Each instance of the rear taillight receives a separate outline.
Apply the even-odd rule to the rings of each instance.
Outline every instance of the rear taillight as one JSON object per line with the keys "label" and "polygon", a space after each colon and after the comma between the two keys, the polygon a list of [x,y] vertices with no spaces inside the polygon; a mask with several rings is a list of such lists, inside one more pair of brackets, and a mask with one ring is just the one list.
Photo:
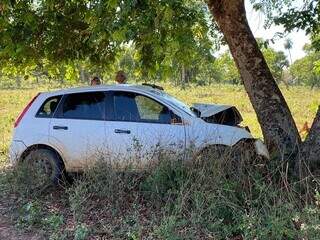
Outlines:
{"label": "rear taillight", "polygon": [[35,97],[33,97],[31,101],[30,101],[19,115],[14,124],[15,129],[17,127],[24,116],[33,103],[40,94],[39,92]]}

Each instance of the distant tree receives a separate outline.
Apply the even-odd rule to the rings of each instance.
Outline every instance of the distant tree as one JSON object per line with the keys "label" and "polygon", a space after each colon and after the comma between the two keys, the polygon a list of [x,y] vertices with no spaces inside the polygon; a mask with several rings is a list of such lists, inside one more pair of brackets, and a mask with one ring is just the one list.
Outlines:
{"label": "distant tree", "polygon": [[291,50],[293,46],[293,43],[291,39],[288,38],[285,40],[284,47],[287,51],[288,50],[289,55],[290,59],[290,64],[292,64],[292,61]]}
{"label": "distant tree", "polygon": [[275,51],[273,48],[269,47],[267,48],[263,48],[262,51],[263,54],[271,71],[273,76],[277,82],[279,82],[283,81],[283,73],[285,68],[289,66],[289,63],[283,51]]}
{"label": "distant tree", "polygon": [[[258,43],[265,59],[270,69],[273,76],[277,82],[282,81],[283,73],[284,69],[290,65],[283,51],[277,51],[267,45],[262,39],[258,39]],[[234,61],[229,51],[225,52],[218,57],[214,63],[214,67],[221,73],[219,74],[220,78],[219,81],[228,83],[237,84],[242,84],[241,79]]]}
{"label": "distant tree", "polygon": [[306,85],[311,87],[311,88],[320,86],[320,73],[318,69],[318,65],[320,61],[320,52],[318,52],[313,49],[308,45],[306,47],[305,45],[306,56],[302,58],[295,61],[290,67],[290,72],[293,78],[297,84]]}
{"label": "distant tree", "polygon": [[229,51],[226,51],[226,52],[222,54],[215,60],[214,64],[214,68],[218,70],[220,74],[219,75],[220,79],[218,81],[220,82],[232,84],[240,84],[241,82],[241,78],[234,61]]}
{"label": "distant tree", "polygon": [[320,28],[319,31],[315,33],[314,32],[311,36],[312,43],[312,47],[317,51],[320,51]]}

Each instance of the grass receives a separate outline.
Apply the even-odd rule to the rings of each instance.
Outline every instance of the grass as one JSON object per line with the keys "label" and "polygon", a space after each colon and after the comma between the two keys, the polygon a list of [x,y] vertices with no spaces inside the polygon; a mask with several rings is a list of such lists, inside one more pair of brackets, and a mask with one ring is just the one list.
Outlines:
{"label": "grass", "polygon": [[[0,155],[1,159],[0,176],[0,203],[6,206],[8,216],[12,218],[16,226],[21,229],[42,232],[47,239],[95,239],[102,237],[109,239],[257,239],[318,239],[320,207],[319,179],[313,177],[309,179],[307,187],[301,187],[300,183],[287,174],[285,162],[271,161],[262,168],[243,163],[235,170],[227,159],[216,159],[208,157],[208,161],[190,166],[175,162],[163,156],[159,164],[145,172],[137,173],[130,171],[117,172],[106,162],[91,169],[73,183],[56,189],[39,187],[31,182],[38,178],[31,179],[25,168],[6,169],[7,160],[6,156],[12,132],[13,122],[21,110],[36,93],[45,89],[38,89],[0,90]],[[229,104],[237,106],[244,118],[244,125],[250,126],[254,136],[261,136],[260,129],[248,98],[241,86],[221,85],[214,85],[207,87],[194,87],[183,90],[167,85],[164,88],[170,93],[188,104],[195,102]],[[310,125],[320,101],[320,90],[313,90],[303,87],[293,87],[288,90],[282,89],[299,128],[307,121]]]}
{"label": "grass", "polygon": [[[256,115],[253,109],[243,86],[223,85],[214,84],[210,86],[205,86],[191,87],[184,90],[168,85],[165,86],[166,91],[181,100],[189,104],[197,102],[206,103],[228,104],[237,106],[244,118],[243,125],[249,126],[254,136],[258,137],[262,136],[260,127],[257,121]],[[13,123],[19,113],[31,98],[39,91],[48,91],[48,89],[42,87],[37,89],[0,90],[0,153],[6,153],[13,129]],[[283,88],[282,91],[287,101],[297,125],[300,130],[306,121],[310,126],[317,109],[318,105],[320,105],[320,89],[311,90],[306,87],[295,86],[288,89]]]}
{"label": "grass", "polygon": [[158,164],[144,172],[115,171],[106,159],[101,159],[100,163],[89,170],[72,184],[57,189],[51,188],[44,190],[32,189],[33,183],[26,179],[28,175],[24,169],[16,169],[2,173],[0,178],[1,198],[10,209],[9,213],[18,228],[30,231],[39,230],[46,239],[126,239],[130,240],[141,239],[251,239],[312,239],[317,240],[320,226],[320,194],[315,190],[320,186],[316,178],[308,186],[311,194],[307,198],[298,184],[286,176],[283,163],[277,162],[277,168],[270,164],[262,168],[247,164],[248,159],[242,159],[238,167],[234,168],[231,160],[226,156],[219,159],[207,156],[204,161],[187,165],[171,160],[163,155]]}
{"label": "grass", "polygon": [[[166,88],[167,91],[181,100],[190,104],[195,102],[224,104],[235,105],[240,111],[244,119],[243,124],[249,126],[254,136],[259,137],[263,137],[254,111],[247,95],[243,87],[244,86],[222,85],[218,85],[216,84],[209,87],[207,86],[195,87],[190,89],[182,90],[172,87]],[[299,129],[301,129],[304,123],[307,121],[310,127],[317,109],[320,104],[320,89],[311,90],[307,87],[295,86],[288,89],[284,88],[281,88],[282,92],[283,93]]]}

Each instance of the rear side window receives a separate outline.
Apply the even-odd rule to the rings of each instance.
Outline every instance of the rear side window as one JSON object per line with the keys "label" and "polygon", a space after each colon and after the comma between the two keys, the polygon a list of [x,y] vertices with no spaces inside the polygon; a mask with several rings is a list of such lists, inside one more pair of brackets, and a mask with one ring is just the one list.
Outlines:
{"label": "rear side window", "polygon": [[36,117],[45,118],[51,118],[56,110],[58,105],[60,101],[62,96],[56,96],[46,99],[45,101],[42,105],[38,111],[36,115]]}
{"label": "rear side window", "polygon": [[105,92],[88,92],[86,93],[81,93],[71,94],[67,95],[63,104],[62,109],[60,113],[60,118],[74,119],[97,120],[104,120],[105,112]]}

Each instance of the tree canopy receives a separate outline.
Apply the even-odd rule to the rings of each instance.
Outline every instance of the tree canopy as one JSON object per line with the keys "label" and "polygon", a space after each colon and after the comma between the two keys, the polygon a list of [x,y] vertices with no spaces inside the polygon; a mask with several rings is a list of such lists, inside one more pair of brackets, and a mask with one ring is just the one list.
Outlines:
{"label": "tree canopy", "polygon": [[[68,72],[70,76],[78,76],[77,69],[81,65],[100,73],[114,67],[128,47],[134,49],[132,58],[139,64],[131,65],[130,72],[134,72],[136,76],[150,76],[154,78],[161,72],[161,77],[165,79],[182,66],[194,66],[195,62],[204,61],[213,62],[213,51],[219,40],[216,26],[205,3],[199,0],[155,1],[143,0],[129,1],[108,0],[90,1],[86,0],[72,1],[50,0],[23,0],[17,1],[5,0],[0,3],[0,66],[2,70],[14,74],[19,73],[23,75],[36,69],[49,68],[48,75],[58,75]],[[313,41],[316,47],[318,40],[318,26],[319,10],[316,0],[305,1],[303,8],[299,9],[293,6],[294,1],[251,0],[255,9],[263,11],[268,17],[266,21],[284,25],[288,32],[296,28],[301,28],[312,34]],[[275,64],[271,70],[275,73]],[[288,11],[282,12],[283,8]]]}
{"label": "tree canopy", "polygon": [[106,66],[115,62],[117,54],[129,45],[135,48],[135,57],[141,64],[141,71],[145,70],[153,76],[160,67],[165,73],[175,61],[182,65],[191,65],[193,60],[198,56],[205,58],[212,58],[213,36],[214,32],[209,20],[209,16],[204,4],[196,0],[184,1],[150,1],[146,0],[130,1],[92,1],[82,0],[76,1],[44,0],[42,1],[3,1],[0,5],[1,14],[0,19],[0,48],[1,64],[13,63],[21,68],[25,68],[31,65],[42,65],[46,62],[57,63],[73,61],[86,61],[95,66],[99,65]]}

